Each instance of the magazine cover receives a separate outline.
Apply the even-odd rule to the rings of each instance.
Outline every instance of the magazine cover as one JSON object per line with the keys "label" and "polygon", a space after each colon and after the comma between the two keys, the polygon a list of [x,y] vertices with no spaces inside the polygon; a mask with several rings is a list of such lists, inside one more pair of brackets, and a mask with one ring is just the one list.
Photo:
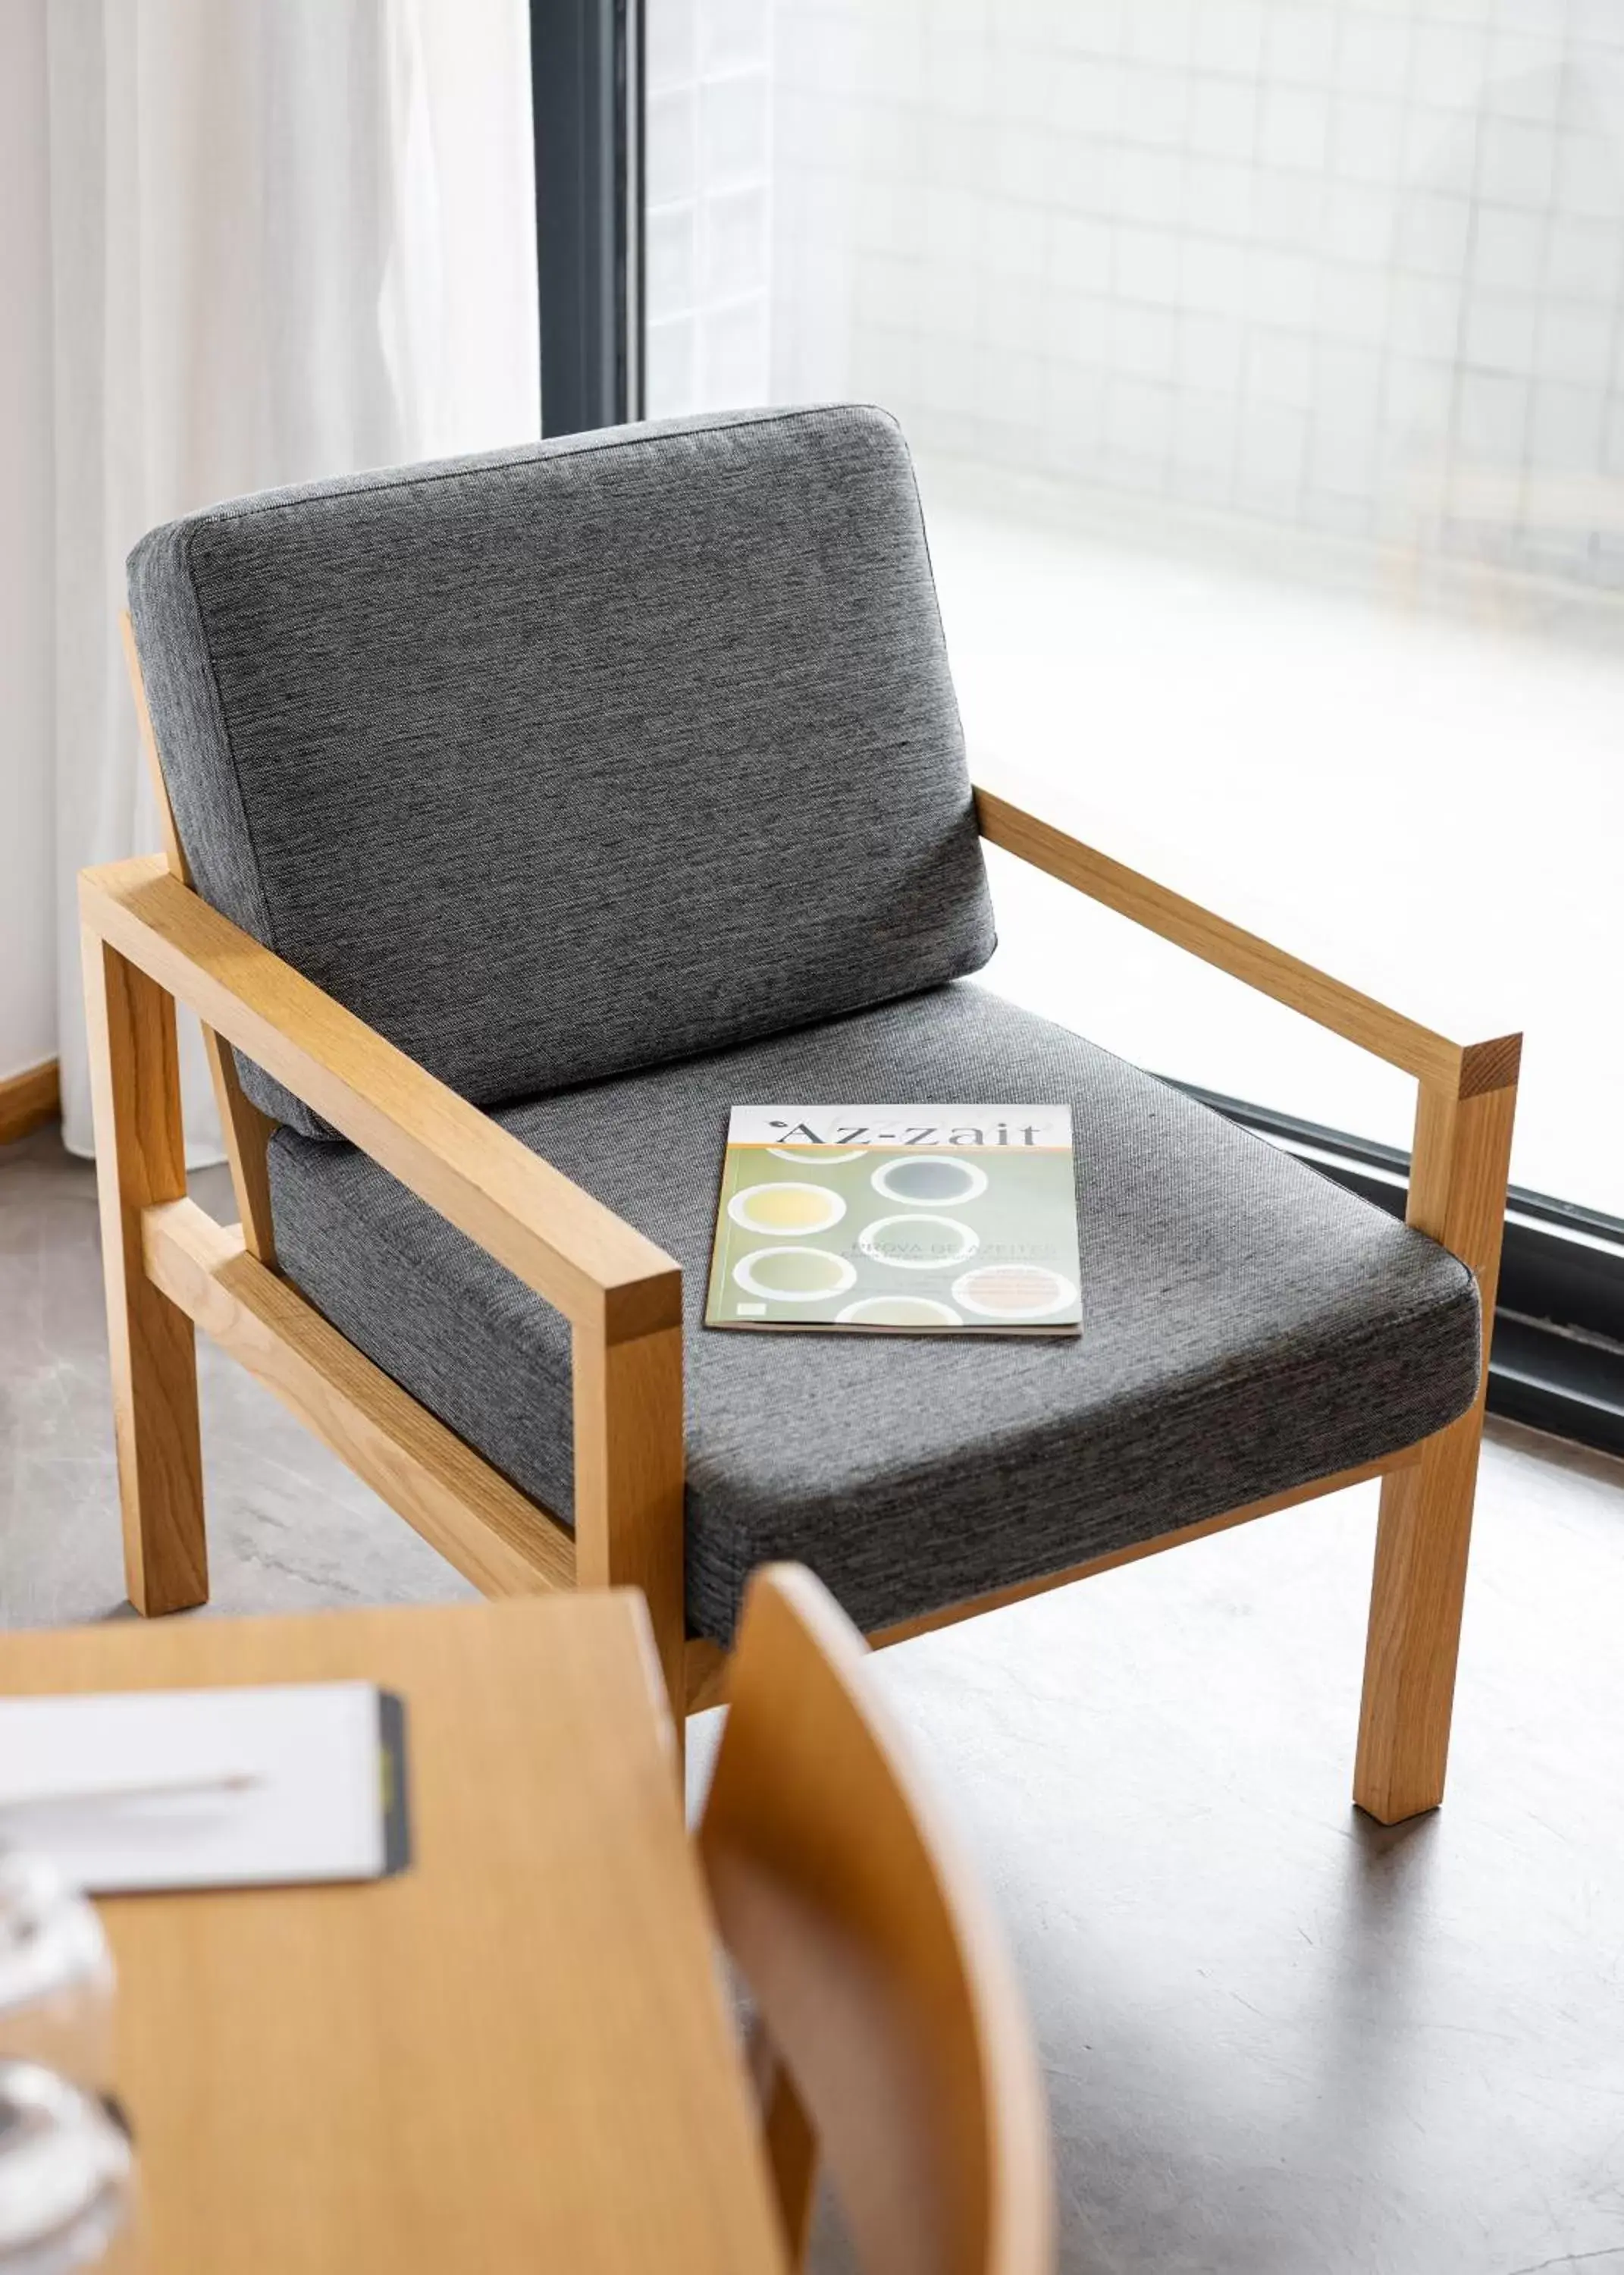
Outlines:
{"label": "magazine cover", "polygon": [[1081,1309],[1069,1108],[1054,1106],[735,1106],[730,1116],[706,1315],[710,1327],[922,1334],[1076,1334]]}

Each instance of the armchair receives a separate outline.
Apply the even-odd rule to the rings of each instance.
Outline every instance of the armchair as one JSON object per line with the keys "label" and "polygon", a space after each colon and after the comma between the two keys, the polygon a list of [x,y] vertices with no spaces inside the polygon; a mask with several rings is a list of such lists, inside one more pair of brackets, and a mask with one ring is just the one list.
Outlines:
{"label": "armchair", "polygon": [[[1385,1823],[1441,1799],[1516,1081],[1518,1039],[1460,1042],[1388,1009],[1094,851],[1056,823],[968,781],[907,451],[883,413],[838,407],[652,426],[240,502],[153,533],[132,556],[131,672],[168,832],[165,855],[86,873],[81,886],[121,1489],[131,1599],[153,1614],[207,1596],[193,1326],[210,1331],[476,1584],[491,1592],[616,1583],[644,1587],[678,1712],[721,1697],[725,1650],[751,1568],[778,1558],[807,1562],[881,1644],[1379,1474],[1384,1481],[1355,1793]],[[1085,1328],[1076,1344],[706,1335],[698,1324],[727,1107],[756,1097],[1069,1100],[1077,1134]],[[1150,1078],[968,981],[993,948],[982,835],[1412,1073],[1421,1086],[1407,1228]],[[225,1233],[185,1198],[173,1001],[205,1023],[242,1221]]]}

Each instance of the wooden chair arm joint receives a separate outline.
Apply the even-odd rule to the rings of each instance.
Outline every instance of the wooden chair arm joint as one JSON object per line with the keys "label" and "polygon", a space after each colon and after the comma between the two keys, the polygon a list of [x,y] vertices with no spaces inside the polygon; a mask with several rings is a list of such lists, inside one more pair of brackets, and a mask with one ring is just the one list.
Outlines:
{"label": "wooden chair arm joint", "polygon": [[1519,1082],[1522,1037],[1518,1032],[1484,1041],[1462,1047],[1458,1096],[1467,1100],[1501,1089],[1515,1089]]}
{"label": "wooden chair arm joint", "polygon": [[602,1326],[605,1342],[611,1347],[639,1340],[649,1334],[682,1327],[682,1279],[680,1268],[674,1262],[665,1268],[605,1290]]}

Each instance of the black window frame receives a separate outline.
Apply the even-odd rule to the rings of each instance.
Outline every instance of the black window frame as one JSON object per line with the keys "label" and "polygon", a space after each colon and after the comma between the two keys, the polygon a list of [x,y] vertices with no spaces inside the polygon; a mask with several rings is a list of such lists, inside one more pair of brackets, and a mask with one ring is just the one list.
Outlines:
{"label": "black window frame", "polygon": [[537,239],[543,435],[555,436],[627,423],[643,417],[643,0],[529,0],[530,53]]}
{"label": "black window frame", "polygon": [[[1510,1188],[1490,1359],[1487,1411],[1601,1451],[1624,1456],[1624,1220],[1513,1184]],[[1396,1216],[1405,1213],[1410,1168],[1409,1153],[1175,1080],[1174,1087],[1292,1153],[1314,1169]]]}

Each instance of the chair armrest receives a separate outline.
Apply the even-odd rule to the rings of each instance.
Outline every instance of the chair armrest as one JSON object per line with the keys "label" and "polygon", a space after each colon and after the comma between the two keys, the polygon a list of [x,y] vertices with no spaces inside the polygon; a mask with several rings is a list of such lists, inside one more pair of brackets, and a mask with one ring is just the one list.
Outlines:
{"label": "chair armrest", "polygon": [[594,1339],[611,1347],[681,1323],[681,1270],[663,1251],[199,897],[155,858],[141,857],[80,873],[80,911],[85,926],[277,1078],[409,1189]]}
{"label": "chair armrest", "polygon": [[1464,1044],[1420,1024],[1096,850],[1054,822],[1039,817],[1002,795],[978,784],[973,792],[978,827],[984,837],[1096,901],[1451,1097],[1466,1099],[1516,1085],[1522,1039],[1515,1032]]}

